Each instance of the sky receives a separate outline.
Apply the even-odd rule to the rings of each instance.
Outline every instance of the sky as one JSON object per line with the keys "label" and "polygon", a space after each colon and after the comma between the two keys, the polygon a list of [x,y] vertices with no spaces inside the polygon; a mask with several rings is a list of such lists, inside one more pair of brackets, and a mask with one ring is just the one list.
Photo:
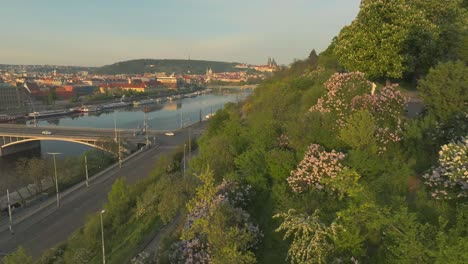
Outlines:
{"label": "sky", "polygon": [[289,64],[295,59],[301,59],[307,57],[311,50],[323,51],[344,25],[350,24],[358,12],[360,0],[164,0],[0,0],[0,64],[44,64],[55,65],[100,66],[126,60],[147,58],[158,59],[194,59],[264,64],[271,55],[280,64]]}

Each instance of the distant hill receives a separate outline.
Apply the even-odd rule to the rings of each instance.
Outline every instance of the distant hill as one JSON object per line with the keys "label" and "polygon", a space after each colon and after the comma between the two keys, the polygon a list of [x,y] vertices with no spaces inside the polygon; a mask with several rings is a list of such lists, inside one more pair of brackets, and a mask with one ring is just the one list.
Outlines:
{"label": "distant hill", "polygon": [[23,71],[30,73],[51,73],[54,69],[60,74],[72,74],[77,73],[81,71],[92,71],[97,68],[93,67],[73,66],[50,65],[24,65],[4,64],[0,64],[0,71],[8,71],[15,72],[19,73]]}
{"label": "distant hill", "polygon": [[163,59],[139,59],[137,60],[132,60],[115,63],[97,68],[94,72],[98,74],[138,74],[159,72],[174,73],[180,74],[181,73],[186,73],[189,69],[192,74],[204,74],[209,67],[215,72],[235,71],[234,66],[239,63],[231,62],[221,62],[215,61],[193,60]]}

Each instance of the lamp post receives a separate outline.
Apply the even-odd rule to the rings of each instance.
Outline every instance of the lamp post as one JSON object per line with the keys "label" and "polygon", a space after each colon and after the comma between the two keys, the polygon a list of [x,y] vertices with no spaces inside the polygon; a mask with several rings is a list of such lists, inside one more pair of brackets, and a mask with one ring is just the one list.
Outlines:
{"label": "lamp post", "polygon": [[9,191],[7,188],[7,198],[8,206],[9,222],[9,227],[11,234],[14,234],[12,227],[12,218],[11,209],[10,198]]}
{"label": "lamp post", "polygon": [[116,118],[116,110],[114,110],[114,133],[115,135],[114,140],[117,141],[117,133]]}
{"label": "lamp post", "polygon": [[119,168],[122,168],[121,150],[120,139],[120,132],[121,132],[119,129],[118,133],[119,131],[118,136],[118,154],[119,164]]}
{"label": "lamp post", "polygon": [[103,215],[105,212],[105,210],[102,210],[100,213],[101,227],[102,243],[102,250],[103,264],[105,264],[106,263],[105,252],[104,234],[103,219]]}
{"label": "lamp post", "polygon": [[86,186],[89,187],[89,183],[88,170],[87,156],[85,153],[85,164],[86,180]]}
{"label": "lamp post", "polygon": [[146,141],[146,145],[149,145],[150,143],[148,136],[148,124],[147,119],[146,112],[144,112],[144,121],[145,133]]}
{"label": "lamp post", "polygon": [[183,128],[183,114],[181,110],[180,113],[180,128]]}
{"label": "lamp post", "polygon": [[62,154],[60,153],[45,153],[53,156],[54,164],[54,171],[55,179],[56,191],[57,207],[58,209],[60,206],[59,196],[58,181],[57,174],[56,159],[56,155]]}
{"label": "lamp post", "polygon": [[186,165],[186,144],[184,144],[184,150],[183,165],[183,176],[185,179]]}
{"label": "lamp post", "polygon": [[189,136],[189,159],[191,159],[191,127],[189,127],[189,132],[188,130]]}

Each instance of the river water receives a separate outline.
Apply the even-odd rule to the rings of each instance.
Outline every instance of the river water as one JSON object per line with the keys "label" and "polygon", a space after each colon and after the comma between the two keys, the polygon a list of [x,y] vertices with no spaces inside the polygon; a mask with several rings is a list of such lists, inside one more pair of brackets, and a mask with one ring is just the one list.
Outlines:
{"label": "river water", "polygon": [[[251,90],[234,90],[227,93],[213,93],[190,98],[186,98],[160,104],[154,104],[110,110],[104,112],[84,114],[77,114],[70,116],[59,117],[37,120],[37,127],[55,126],[70,127],[111,128],[139,129],[144,126],[145,115],[150,130],[174,130],[184,126],[198,122],[202,119],[206,119],[206,116],[223,108],[226,103],[232,102],[234,103],[242,100],[251,93]],[[61,158],[81,155],[83,152],[90,149],[90,147],[75,143],[55,141],[41,141],[41,147],[40,151],[27,152],[0,158],[0,191],[11,184],[16,176],[16,162],[21,158],[43,157],[46,152],[58,152],[63,154],[56,157]],[[34,121],[30,120],[25,123],[29,126],[34,126]]]}

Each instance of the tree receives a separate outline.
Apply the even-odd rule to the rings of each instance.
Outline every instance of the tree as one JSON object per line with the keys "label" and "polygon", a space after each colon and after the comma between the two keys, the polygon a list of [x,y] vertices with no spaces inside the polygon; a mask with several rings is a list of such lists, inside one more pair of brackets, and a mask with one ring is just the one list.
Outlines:
{"label": "tree", "polygon": [[121,178],[116,180],[112,186],[112,190],[109,192],[108,197],[109,202],[105,207],[109,212],[110,215],[112,215],[113,223],[113,227],[116,231],[120,225],[124,223],[127,219],[129,215],[131,206],[132,198],[130,194],[130,189],[126,182],[125,178]]}
{"label": "tree", "polygon": [[439,154],[439,165],[423,176],[426,180],[425,184],[431,189],[431,196],[436,199],[443,199],[464,198],[468,197],[468,136],[467,136],[458,142],[452,142],[441,147]]}
{"label": "tree", "polygon": [[408,39],[414,36],[413,32],[417,32],[426,37],[427,34],[432,38],[435,33],[435,26],[426,19],[423,13],[412,6],[403,0],[362,0],[360,10],[355,20],[341,31],[338,37],[338,42],[335,48],[335,52],[338,56],[340,61],[348,70],[365,72],[370,78],[381,78],[385,79],[394,78],[401,78],[404,72],[411,70],[408,64],[410,56],[417,56],[420,54],[413,54],[405,53],[408,43]]}
{"label": "tree", "polygon": [[288,252],[288,258],[292,264],[311,263],[326,263],[333,251],[333,246],[332,242],[333,238],[333,233],[332,229],[324,224],[319,218],[317,210],[312,215],[298,214],[295,210],[291,209],[286,213],[281,213],[274,216],[276,218],[283,218],[284,220],[276,230],[276,232],[285,231],[284,240],[292,236],[292,242]]}
{"label": "tree", "polygon": [[455,114],[461,112],[466,112],[468,109],[468,68],[461,60],[456,62],[452,62],[442,63],[431,69],[426,77],[422,80],[420,82],[417,88],[420,92],[422,98],[429,108],[430,113],[439,120],[447,120]]}
{"label": "tree", "polygon": [[31,182],[35,184],[36,188],[35,192],[43,192],[43,185],[42,185],[44,178],[45,180],[49,174],[50,178],[49,181],[54,182],[53,173],[50,173],[47,162],[49,162],[46,160],[35,158],[30,159],[21,159],[16,163],[18,174],[28,183],[26,186],[27,190],[30,192],[28,185]]}
{"label": "tree", "polygon": [[314,48],[309,55],[308,58],[308,62],[309,60],[310,65],[315,66],[317,64],[318,60],[318,56]]}
{"label": "tree", "polygon": [[[425,17],[435,25],[438,27],[438,37],[433,41],[425,43],[425,45],[433,45],[435,48],[431,54],[426,54],[433,57],[433,61],[441,61],[463,59],[462,51],[459,49],[464,47],[463,41],[467,33],[466,28],[467,14],[467,7],[462,0],[447,0],[443,1],[427,0],[410,0],[409,3],[419,10],[421,10],[425,13]],[[466,44],[464,48],[466,49]]]}
{"label": "tree", "polygon": [[376,127],[375,122],[371,114],[366,110],[362,110],[355,113],[348,118],[346,123],[344,127],[340,130],[339,138],[343,141],[349,146],[355,149],[371,151],[372,153],[376,153],[376,142],[375,137]]}
{"label": "tree", "polygon": [[[306,191],[310,188],[321,190],[325,187],[324,179],[329,178],[336,178],[341,173],[344,168],[341,161],[345,158],[345,154],[332,150],[331,152],[327,152],[322,146],[315,144],[311,144],[308,149],[303,160],[300,162],[295,170],[291,171],[290,175],[287,180],[294,192],[300,193]],[[331,186],[332,190],[333,186]]]}

